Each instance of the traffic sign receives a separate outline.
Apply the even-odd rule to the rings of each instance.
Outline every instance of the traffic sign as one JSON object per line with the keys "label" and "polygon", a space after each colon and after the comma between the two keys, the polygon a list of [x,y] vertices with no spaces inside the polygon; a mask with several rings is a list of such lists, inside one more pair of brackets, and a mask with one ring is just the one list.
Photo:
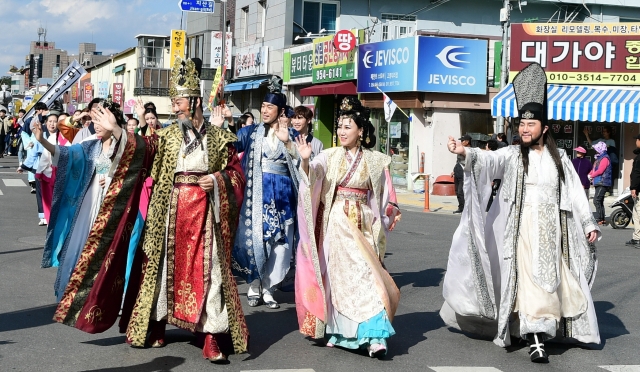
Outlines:
{"label": "traffic sign", "polygon": [[356,44],[356,39],[354,35],[351,31],[347,30],[340,30],[335,34],[333,42],[335,47],[341,52],[349,52],[355,48]]}
{"label": "traffic sign", "polygon": [[214,13],[214,6],[215,2],[212,0],[179,0],[179,6],[182,11],[197,12]]}

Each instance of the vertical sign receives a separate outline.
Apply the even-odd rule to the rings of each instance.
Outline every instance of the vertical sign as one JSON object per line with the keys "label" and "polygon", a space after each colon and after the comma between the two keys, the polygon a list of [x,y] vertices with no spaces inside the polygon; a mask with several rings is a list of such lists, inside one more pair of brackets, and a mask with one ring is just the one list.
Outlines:
{"label": "vertical sign", "polygon": [[[222,32],[218,31],[213,31],[211,41],[211,68],[217,68],[220,66],[222,58]],[[231,60],[232,50],[233,36],[231,32],[226,32],[226,38],[225,53],[226,55],[225,64],[227,68],[231,68]]]}
{"label": "vertical sign", "polygon": [[83,97],[83,101],[87,103],[91,102],[91,101],[93,98],[93,87],[91,83],[85,83],[83,91],[84,92]]}
{"label": "vertical sign", "polygon": [[170,61],[170,66],[173,67],[176,57],[183,59],[185,58],[185,49],[186,35],[186,31],[182,30],[171,30],[171,41],[170,54],[171,52]]}
{"label": "vertical sign", "polygon": [[112,99],[114,103],[118,103],[122,109],[124,105],[124,100],[123,83],[114,83],[113,86],[113,94]]}

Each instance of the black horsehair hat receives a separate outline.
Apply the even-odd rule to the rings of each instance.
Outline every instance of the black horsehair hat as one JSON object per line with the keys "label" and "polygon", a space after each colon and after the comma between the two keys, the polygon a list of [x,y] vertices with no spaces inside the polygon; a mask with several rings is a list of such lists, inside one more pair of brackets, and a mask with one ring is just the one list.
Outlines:
{"label": "black horsehair hat", "polygon": [[522,119],[536,120],[540,120],[544,125],[547,121],[547,109],[546,111],[547,101],[546,97],[547,91],[547,79],[545,71],[539,63],[532,63],[517,74],[513,81],[513,86],[516,99],[519,117]]}

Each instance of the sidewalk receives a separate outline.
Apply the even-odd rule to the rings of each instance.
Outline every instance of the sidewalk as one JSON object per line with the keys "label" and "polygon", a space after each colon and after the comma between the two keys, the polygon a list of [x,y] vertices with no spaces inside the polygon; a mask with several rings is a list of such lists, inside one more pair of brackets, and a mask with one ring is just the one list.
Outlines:
{"label": "sidewalk", "polygon": [[[424,193],[413,193],[413,192],[398,188],[396,191],[399,206],[413,210],[423,211],[424,207]],[[444,213],[450,214],[457,209],[458,202],[456,196],[444,196],[430,195],[429,199],[431,212]],[[609,207],[615,200],[617,196],[606,196],[604,202],[606,216],[608,217],[614,209]],[[595,212],[595,208],[593,204],[592,197],[589,198],[591,210]]]}

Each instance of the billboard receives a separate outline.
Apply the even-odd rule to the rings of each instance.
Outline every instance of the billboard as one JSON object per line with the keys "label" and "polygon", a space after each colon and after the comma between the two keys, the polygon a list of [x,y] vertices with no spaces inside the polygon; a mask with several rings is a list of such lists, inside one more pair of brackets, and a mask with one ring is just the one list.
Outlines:
{"label": "billboard", "polygon": [[381,42],[360,45],[358,48],[358,74],[357,91],[360,93],[378,93],[378,88],[385,92],[391,92],[416,91],[416,63],[417,37],[410,37]]}
{"label": "billboard", "polygon": [[[219,68],[222,60],[222,32],[218,31],[212,31],[211,46],[211,68]],[[233,37],[232,32],[226,32],[225,56],[226,54],[225,64],[227,68],[231,68],[231,59],[232,51]]]}
{"label": "billboard", "polygon": [[234,73],[234,77],[236,78],[267,74],[268,58],[268,46],[250,46],[252,47],[238,48],[236,52]]}
{"label": "billboard", "polygon": [[488,44],[486,40],[436,37],[419,37],[417,83],[417,91],[466,94],[486,94],[487,90]]}
{"label": "billboard", "polygon": [[295,84],[308,83],[312,82],[313,64],[313,44],[306,44],[301,46],[288,49],[284,54],[284,67],[283,82],[286,84]]}
{"label": "billboard", "polygon": [[356,63],[356,48],[348,52],[341,52],[334,46],[334,35],[319,37],[313,40],[313,50],[312,83],[323,83],[356,79],[355,69]]}
{"label": "billboard", "polygon": [[511,25],[510,82],[517,73],[532,62],[539,62],[547,72],[548,83],[557,83],[587,85],[640,85],[640,23],[614,23],[542,24],[529,23]]}

